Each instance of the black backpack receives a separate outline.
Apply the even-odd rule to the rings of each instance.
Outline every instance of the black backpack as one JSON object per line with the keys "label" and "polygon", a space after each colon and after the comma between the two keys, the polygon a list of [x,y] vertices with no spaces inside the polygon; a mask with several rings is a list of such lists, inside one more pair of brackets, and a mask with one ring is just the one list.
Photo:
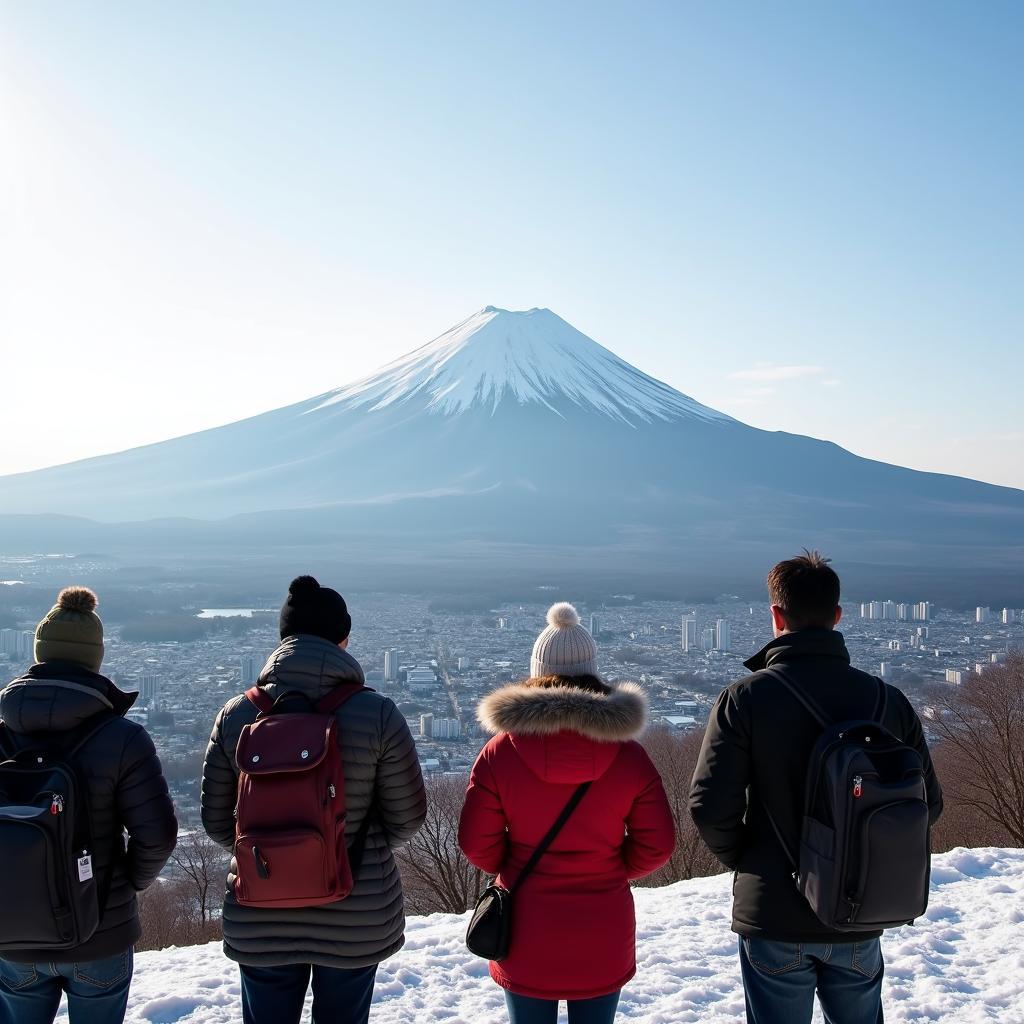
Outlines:
{"label": "black backpack", "polygon": [[766,807],[766,813],[794,870],[794,881],[818,918],[830,929],[840,932],[866,932],[909,924],[926,912],[930,878],[930,826],[922,755],[881,726],[886,706],[886,685],[878,678],[878,695],[872,718],[832,723],[816,701],[778,667],[766,670],[779,679],[823,729],[808,764],[799,856],[795,856]]}
{"label": "black backpack", "polygon": [[88,940],[98,927],[105,896],[93,868],[94,851],[86,786],[73,762],[77,752],[116,716],[106,714],[61,737],[21,737],[16,741],[6,726],[0,722],[0,907],[0,951],[50,951],[71,950]]}

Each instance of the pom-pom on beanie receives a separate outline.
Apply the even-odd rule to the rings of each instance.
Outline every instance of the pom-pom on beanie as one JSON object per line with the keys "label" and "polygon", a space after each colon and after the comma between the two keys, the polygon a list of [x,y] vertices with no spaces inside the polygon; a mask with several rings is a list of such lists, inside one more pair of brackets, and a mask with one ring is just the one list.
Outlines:
{"label": "pom-pom on beanie", "polygon": [[303,575],[294,579],[289,586],[289,592],[281,609],[279,626],[281,639],[300,634],[317,636],[335,644],[340,644],[350,635],[351,620],[346,603],[342,596],[333,589],[322,587],[313,576]]}
{"label": "pom-pom on beanie", "polygon": [[589,631],[581,625],[579,614],[573,605],[563,602],[552,605],[547,614],[548,627],[541,632],[534,646],[531,661],[531,676],[537,678],[554,675],[569,677],[587,675],[597,676],[597,652],[596,645]]}
{"label": "pom-pom on beanie", "polygon": [[64,661],[75,663],[95,672],[99,671],[104,656],[103,625],[95,610],[99,601],[93,591],[83,586],[71,586],[60,591],[56,603],[37,626],[34,641],[34,657],[37,662]]}

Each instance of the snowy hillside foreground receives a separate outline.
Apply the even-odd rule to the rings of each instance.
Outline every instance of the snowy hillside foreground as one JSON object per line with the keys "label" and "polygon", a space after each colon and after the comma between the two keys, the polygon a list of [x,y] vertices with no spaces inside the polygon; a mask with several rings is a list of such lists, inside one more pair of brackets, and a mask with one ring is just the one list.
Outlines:
{"label": "snowy hillside foreground", "polygon": [[[884,991],[886,1021],[997,1022],[1008,1024],[1024,1023],[1024,850],[959,849],[935,858],[930,909],[917,927],[889,932],[883,941],[888,973]],[[637,1024],[734,1024],[744,1018],[735,936],[729,930],[730,876],[718,876],[657,890],[637,890],[639,971],[624,993],[619,1019]],[[370,1024],[502,1024],[506,1021],[500,989],[488,978],[486,964],[467,953],[463,944],[465,917],[439,915],[409,919],[406,948],[380,967]],[[238,968],[223,957],[218,943],[205,946],[139,954],[127,1019],[132,1024],[234,1024],[240,1017]]]}

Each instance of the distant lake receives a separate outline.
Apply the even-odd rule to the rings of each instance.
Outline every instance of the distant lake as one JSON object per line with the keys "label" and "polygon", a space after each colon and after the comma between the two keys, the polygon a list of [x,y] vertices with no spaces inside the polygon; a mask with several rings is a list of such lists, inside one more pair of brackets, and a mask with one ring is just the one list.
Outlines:
{"label": "distant lake", "polygon": [[197,617],[202,618],[227,617],[251,617],[255,614],[268,614],[276,612],[276,609],[229,608],[214,608],[201,610]]}

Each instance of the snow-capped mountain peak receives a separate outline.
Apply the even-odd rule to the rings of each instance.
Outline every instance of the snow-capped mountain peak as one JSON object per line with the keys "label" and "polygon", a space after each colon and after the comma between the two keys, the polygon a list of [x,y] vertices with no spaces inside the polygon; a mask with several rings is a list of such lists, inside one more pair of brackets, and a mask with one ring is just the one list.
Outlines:
{"label": "snow-capped mountain peak", "polygon": [[495,411],[503,400],[540,404],[560,414],[567,401],[627,423],[693,418],[726,422],[730,418],[707,407],[631,366],[546,308],[512,311],[487,306],[425,345],[381,369],[379,373],[326,394],[317,408],[339,404],[376,410],[417,399],[430,411],[453,416],[479,405]]}

